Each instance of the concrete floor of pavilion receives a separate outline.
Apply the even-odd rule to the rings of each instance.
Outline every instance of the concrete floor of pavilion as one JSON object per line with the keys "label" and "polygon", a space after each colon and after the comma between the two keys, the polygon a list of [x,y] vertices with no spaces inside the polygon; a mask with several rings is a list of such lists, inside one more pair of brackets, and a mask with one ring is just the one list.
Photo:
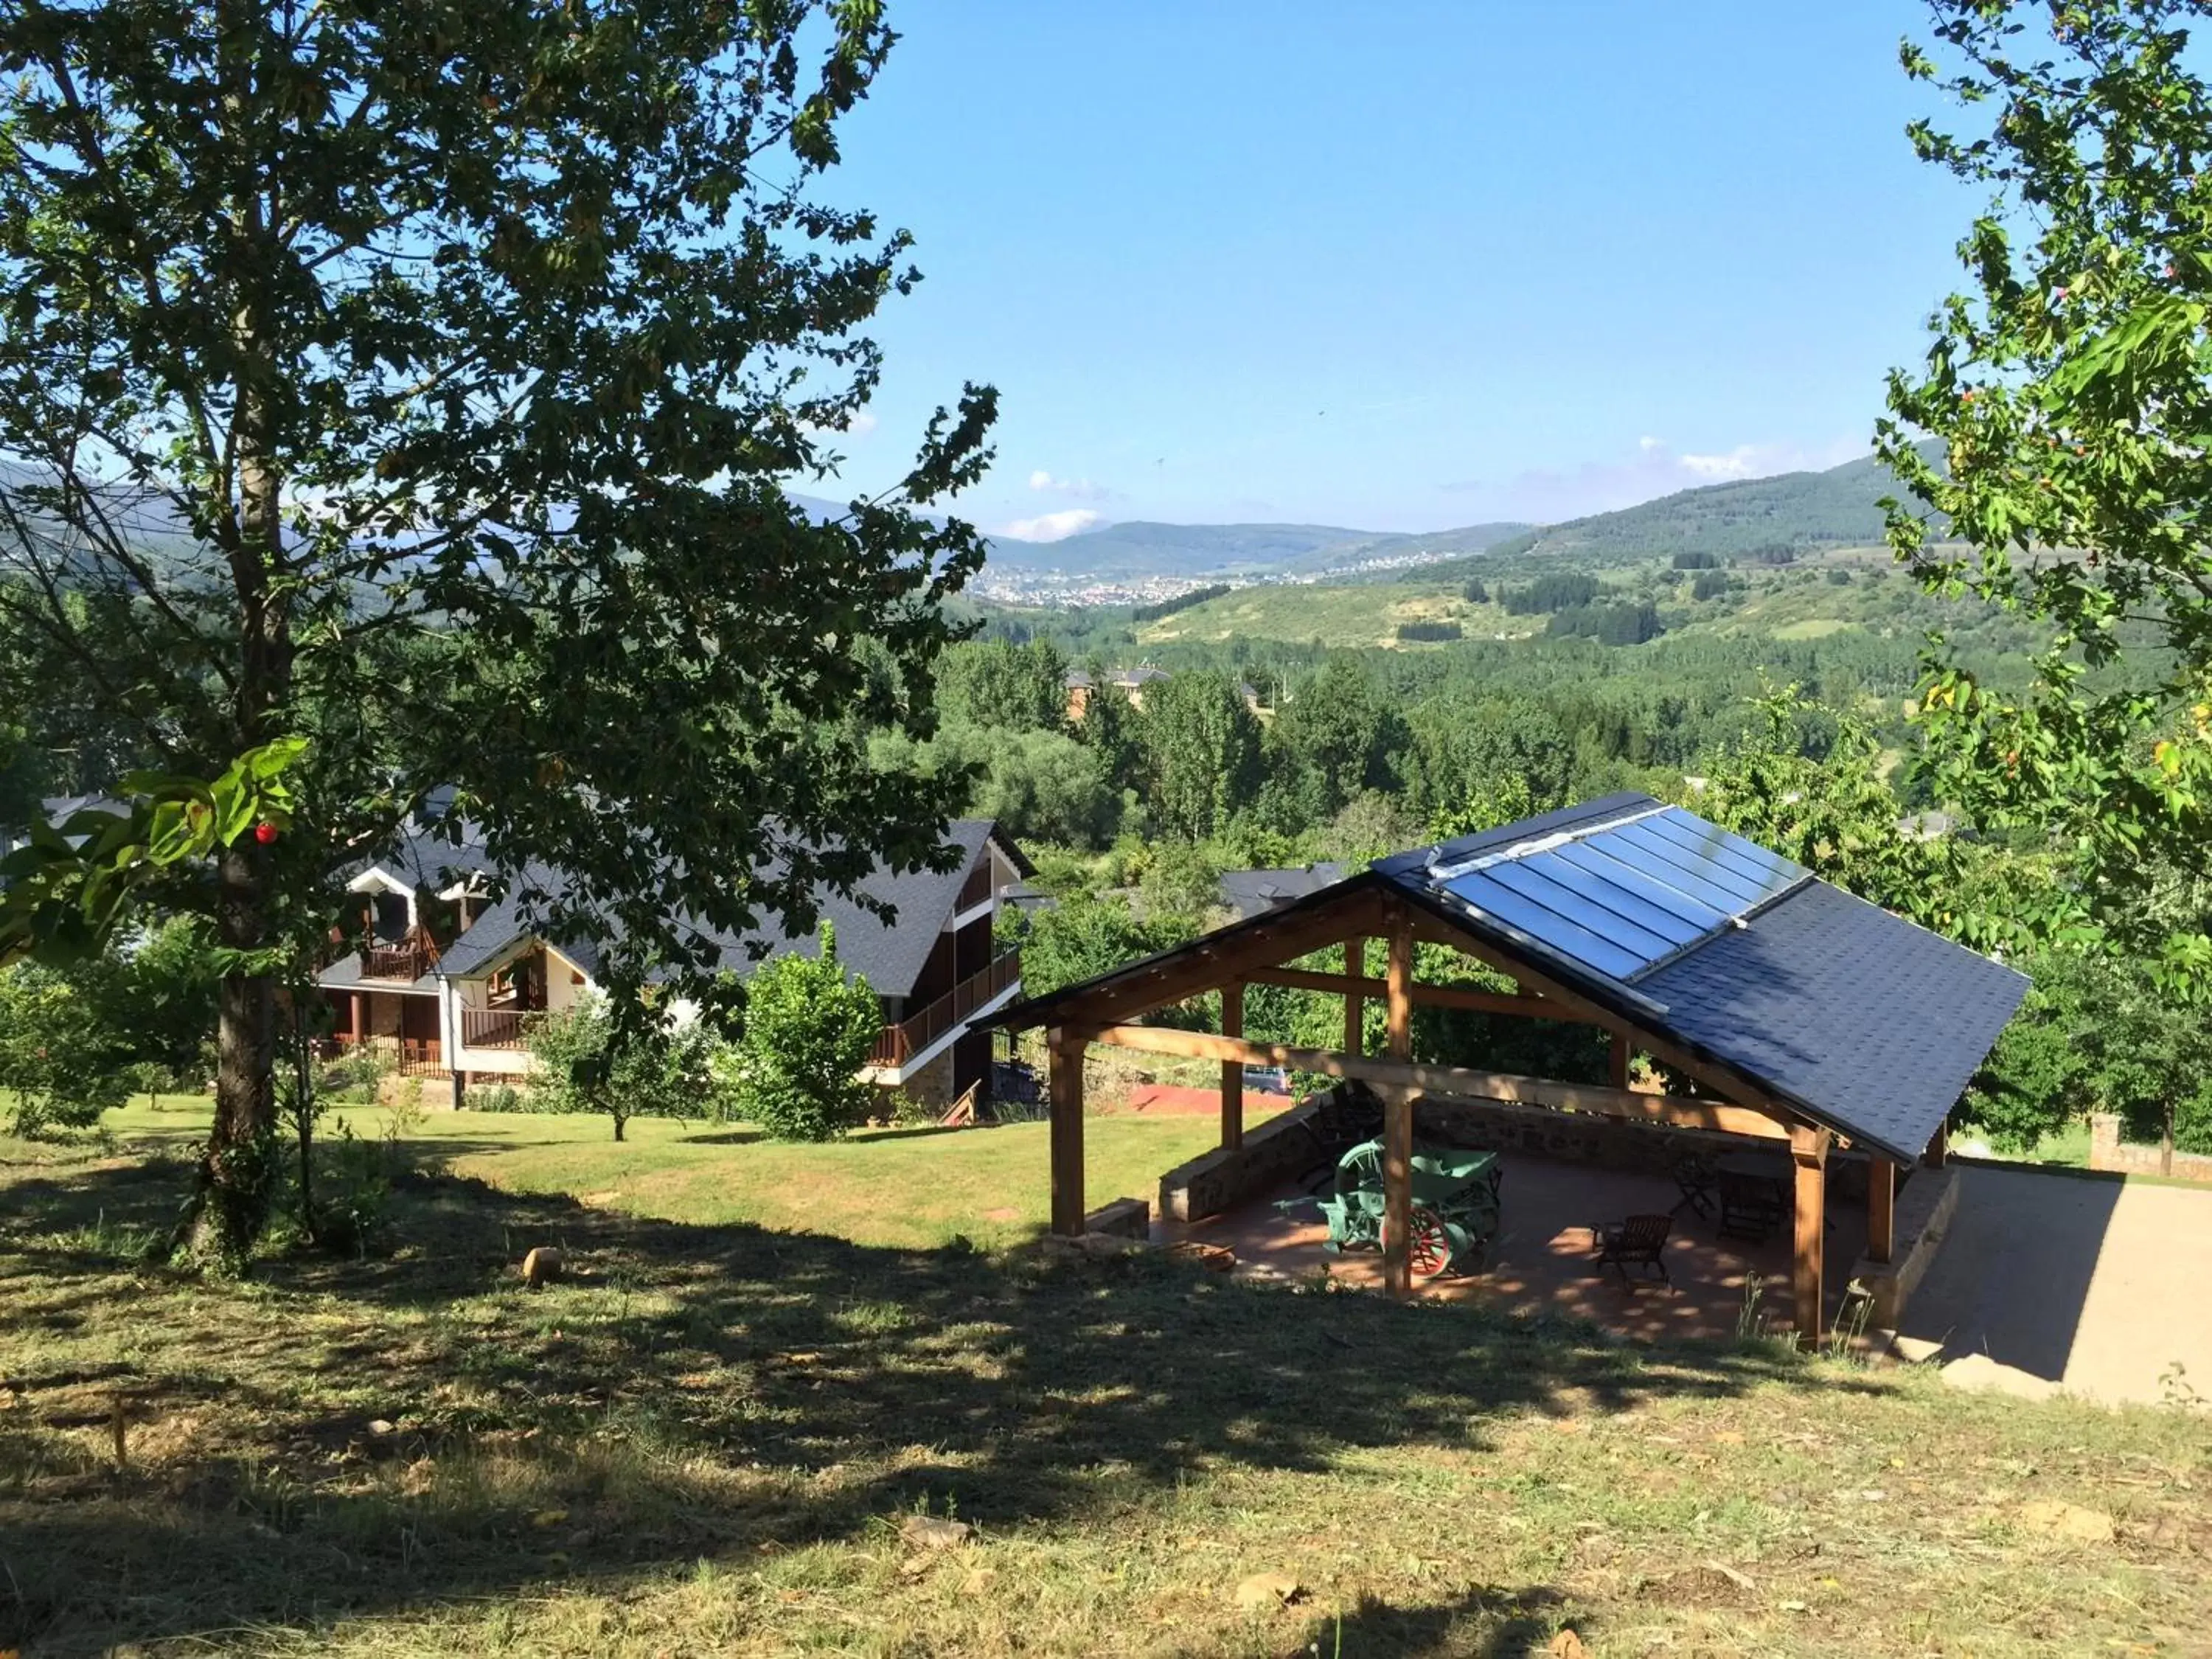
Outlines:
{"label": "concrete floor of pavilion", "polygon": [[[1417,1291],[1430,1297],[1480,1301],[1523,1313],[1576,1317],[1636,1340],[1730,1338],[1737,1334],[1749,1274],[1764,1281],[1757,1310],[1768,1328],[1787,1330],[1795,1316],[1788,1219],[1762,1243],[1718,1237],[1717,1221],[1681,1206],[1664,1251],[1671,1286],[1644,1268],[1596,1270],[1591,1227],[1635,1214],[1673,1212],[1682,1196],[1670,1177],[1504,1152],[1501,1229],[1478,1273],[1434,1279]],[[1153,1236],[1163,1243],[1187,1239],[1228,1248],[1237,1257],[1236,1271],[1258,1277],[1310,1279],[1325,1272],[1339,1284],[1380,1291],[1382,1262],[1374,1249],[1328,1253],[1326,1221],[1314,1204],[1285,1212],[1273,1203],[1306,1190],[1295,1182],[1220,1216],[1187,1224],[1156,1223]],[[1832,1322],[1866,1238],[1864,1204],[1831,1194],[1826,1207],[1825,1299]],[[1776,1156],[1778,1175],[1788,1168],[1786,1154]]]}

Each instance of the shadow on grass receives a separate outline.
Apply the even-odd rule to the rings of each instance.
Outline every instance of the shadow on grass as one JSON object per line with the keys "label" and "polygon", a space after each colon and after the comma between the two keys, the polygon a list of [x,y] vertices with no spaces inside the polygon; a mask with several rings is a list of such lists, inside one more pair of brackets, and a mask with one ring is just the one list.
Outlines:
{"label": "shadow on grass", "polygon": [[[1223,1470],[1328,1473],[1345,1451],[1414,1445],[1479,1449],[1503,1416],[1617,1411],[1657,1395],[1729,1396],[1796,1367],[1765,1353],[1626,1348],[1586,1331],[1363,1295],[1254,1289],[1150,1256],[1075,1261],[863,1248],[835,1238],[649,1220],[434,1174],[404,1180],[392,1200],[399,1254],[386,1260],[266,1261],[244,1285],[207,1285],[135,1268],[97,1246],[108,1228],[167,1220],[179,1188],[111,1164],[0,1183],[0,1297],[19,1334],[0,1442],[0,1644],[67,1654],[207,1631],[304,1624],[578,1581],[617,1587],[645,1572],[860,1537],[898,1514],[949,1508],[991,1533],[1031,1525],[1104,1526]],[[1478,1608],[1364,1607],[1362,1652],[1436,1653],[1478,1613],[1486,1632],[1550,1616],[1510,1596]],[[533,1293],[517,1281],[516,1261],[533,1244],[560,1245],[574,1271],[565,1283]],[[120,1472],[90,1434],[121,1402],[144,1449]]]}
{"label": "shadow on grass", "polygon": [[1282,1649],[1283,1659],[1304,1659],[1308,1656],[1390,1656],[1392,1659],[1525,1659],[1545,1654],[1561,1629],[1572,1626],[1580,1638],[1589,1637],[1590,1621],[1565,1618],[1566,1599],[1557,1589],[1540,1585],[1514,1590],[1494,1585],[1476,1585],[1443,1601],[1412,1605],[1368,1595],[1340,1614],[1316,1618],[1296,1644]]}

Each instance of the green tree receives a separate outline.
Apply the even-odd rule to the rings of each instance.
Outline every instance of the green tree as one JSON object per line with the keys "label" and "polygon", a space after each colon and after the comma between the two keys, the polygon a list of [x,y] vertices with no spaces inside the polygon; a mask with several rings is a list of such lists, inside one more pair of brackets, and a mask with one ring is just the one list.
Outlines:
{"label": "green tree", "polygon": [[733,1055],[735,1110],[778,1139],[815,1141],[832,1139],[866,1118],[872,1091],[860,1076],[883,1024],[882,1004],[863,977],[848,974],[836,955],[833,927],[823,926],[817,955],[786,954],[757,969],[747,987],[744,1034]]}
{"label": "green tree", "polygon": [[374,8],[211,0],[150,8],[20,0],[0,15],[0,707],[40,714],[64,700],[130,737],[136,762],[204,778],[280,735],[314,739],[295,831],[279,846],[233,840],[171,897],[215,923],[222,951],[216,1109],[188,1243],[234,1258],[259,1231],[272,1187],[274,983],[342,858],[375,851],[439,786],[452,786],[501,868],[556,862],[567,878],[524,894],[536,922],[599,937],[616,1022],[636,1023],[648,978],[714,1000],[713,938],[747,931],[766,910],[803,926],[819,887],[850,889],[874,867],[932,862],[956,781],[881,774],[865,764],[860,728],[930,729],[933,672],[952,629],[941,606],[983,557],[971,526],[918,514],[979,476],[995,397],[975,388],[931,423],[897,488],[824,521],[787,501],[783,480],[827,475],[879,371],[865,326],[883,298],[913,283],[907,235],[818,197],[842,118],[872,84],[893,40],[878,4],[463,6],[404,0]]}
{"label": "green tree", "polygon": [[1235,811],[1251,799],[1258,783],[1261,731],[1231,678],[1217,671],[1194,670],[1175,674],[1146,688],[1144,726],[1152,809],[1161,829],[1189,841],[1205,840],[1224,827]]}
{"label": "green tree", "polygon": [[640,1115],[695,1120],[717,1114],[720,1087],[714,1065],[717,1041],[710,1027],[698,1018],[675,1019],[659,1012],[641,1021],[618,1021],[605,995],[592,994],[545,1019],[530,1036],[530,1050],[539,1066],[530,1089],[533,1104],[540,1110],[607,1115],[611,1121],[614,1140],[625,1140],[627,1121]]}
{"label": "green tree", "polygon": [[171,1086],[197,1087],[206,1076],[216,1027],[216,996],[221,976],[210,927],[202,917],[178,915],[160,925],[129,950],[124,968],[134,1059],[161,1074]]}
{"label": "green tree", "polygon": [[1138,788],[1143,781],[1144,751],[1140,714],[1119,686],[1105,684],[1095,678],[1074,732],[1076,738],[1097,757],[1105,779],[1115,791]]}
{"label": "green tree", "polygon": [[1048,639],[1039,637],[1018,646],[998,639],[961,645],[947,653],[939,681],[939,701],[947,720],[988,728],[1059,731],[1066,726],[1067,659]]}
{"label": "green tree", "polygon": [[1884,775],[1880,745],[1856,720],[1844,720],[1821,758],[1808,757],[1800,738],[1805,706],[1795,685],[1769,691],[1754,701],[1755,725],[1734,744],[1709,760],[1703,787],[1682,792],[1683,804],[1709,820],[1796,862],[1833,884],[1931,929],[1984,949],[2019,942],[2016,913],[2023,884],[2012,866],[1952,836],[1925,836],[1904,831],[1902,807]]}
{"label": "green tree", "polygon": [[1939,793],[1985,827],[2021,827],[2062,853],[2068,870],[2039,891],[2029,917],[2046,936],[2156,962],[2169,988],[2195,998],[2212,989],[2212,927],[2197,895],[2212,868],[2212,490],[2203,434],[2212,428],[2212,173],[2204,170],[2212,106],[2189,35],[2203,0],[2069,0],[2051,6],[1935,0],[1932,51],[1905,44],[1907,74],[1938,84],[1966,109],[1970,129],[1955,134],[1918,121],[1911,134],[1920,156],[1989,192],[1989,203],[1959,247],[1971,283],[1937,312],[1924,368],[1893,373],[1877,447],[1916,499],[1890,508],[1891,544],[1935,592],[1970,592],[2036,623],[2044,640],[2025,688],[1991,684],[1939,642],[1916,707]]}
{"label": "green tree", "polygon": [[1140,920],[1123,896],[1086,895],[1073,896],[1030,918],[1020,942],[1023,985],[1025,994],[1038,997],[1098,975],[1187,941],[1195,932],[1186,916],[1176,911]]}
{"label": "green tree", "polygon": [[0,969],[0,1090],[10,1094],[10,1133],[28,1137],[62,1128],[89,1128],[106,1109],[125,1103],[129,1091],[124,1069],[131,1056],[131,1039],[118,1018],[114,963],[97,958],[64,970],[27,962]]}
{"label": "green tree", "polygon": [[1328,817],[1363,790],[1389,784],[1389,755],[1402,740],[1402,726],[1386,705],[1368,670],[1354,656],[1336,655],[1281,709],[1268,734],[1294,765],[1310,771],[1319,781],[1317,817]]}

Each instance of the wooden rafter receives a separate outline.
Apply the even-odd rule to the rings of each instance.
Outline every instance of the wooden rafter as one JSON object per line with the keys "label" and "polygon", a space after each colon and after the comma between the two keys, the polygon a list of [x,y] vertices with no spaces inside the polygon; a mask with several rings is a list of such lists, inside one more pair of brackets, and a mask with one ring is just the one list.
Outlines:
{"label": "wooden rafter", "polygon": [[[1456,987],[1437,986],[1417,981],[1410,988],[1413,1005],[1488,1012],[1578,1024],[1596,1024],[1592,1016],[1537,997]],[[1371,977],[1288,968],[1270,968],[1250,971],[1244,975],[1246,981],[1322,993],[1381,1000],[1386,993],[1386,981]]]}
{"label": "wooden rafter", "polygon": [[1280,1066],[1364,1082],[1382,1090],[1414,1091],[1561,1109],[1780,1140],[1789,1139],[1790,1129],[1756,1109],[1722,1103],[1379,1057],[1362,1057],[1169,1028],[1131,1025],[1084,1030],[1087,1041],[1145,1052]]}

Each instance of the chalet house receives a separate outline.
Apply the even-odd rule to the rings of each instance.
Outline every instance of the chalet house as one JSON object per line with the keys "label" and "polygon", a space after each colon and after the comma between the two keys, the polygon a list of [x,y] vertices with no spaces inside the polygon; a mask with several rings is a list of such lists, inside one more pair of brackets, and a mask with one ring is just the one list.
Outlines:
{"label": "chalet house", "polygon": [[[596,988],[597,951],[586,942],[544,939],[525,924],[519,900],[483,897],[491,870],[481,847],[410,834],[391,858],[362,869],[348,884],[360,906],[334,941],[347,946],[318,976],[334,1011],[337,1046],[382,1049],[409,1074],[451,1079],[457,1102],[469,1085],[522,1077],[535,1065],[527,1042],[536,1025]],[[863,884],[866,892],[895,909],[890,924],[850,901],[825,894],[817,903],[820,917],[834,926],[839,959],[866,981],[883,1002],[884,1023],[865,1075],[880,1086],[902,1088],[926,1100],[950,1100],[989,1078],[990,1036],[980,1024],[1020,994],[1018,953],[999,944],[994,924],[1030,867],[1024,855],[989,819],[954,821],[946,837],[962,855],[951,871],[881,874]],[[770,924],[750,936],[726,940],[720,965],[743,976],[777,955],[816,952],[816,937],[790,938]],[[531,872],[540,887],[558,874]]]}

